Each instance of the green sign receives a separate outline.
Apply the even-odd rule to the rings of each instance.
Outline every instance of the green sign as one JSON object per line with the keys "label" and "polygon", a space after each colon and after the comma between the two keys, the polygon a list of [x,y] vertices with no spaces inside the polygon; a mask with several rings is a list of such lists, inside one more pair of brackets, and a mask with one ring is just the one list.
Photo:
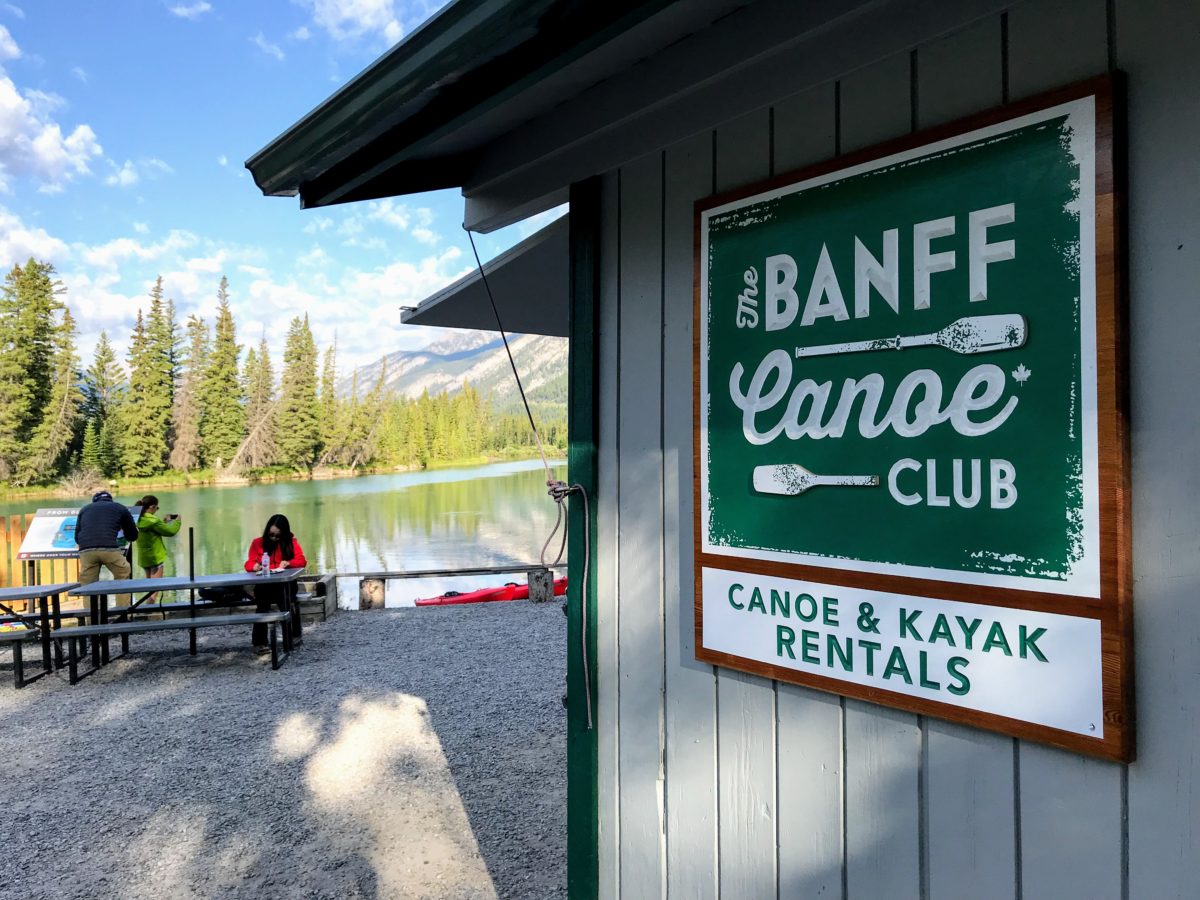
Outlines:
{"label": "green sign", "polygon": [[1080,249],[1093,245],[1094,207],[1090,190],[1094,161],[1090,107],[1077,103],[717,206],[701,214],[702,526],[706,552],[1099,596],[1098,537],[1096,516],[1094,259]]}
{"label": "green sign", "polygon": [[1119,264],[1119,197],[1113,163],[1113,84],[1100,79],[697,204],[696,416],[697,654],[698,659],[1122,760],[1132,759],[1131,590],[1128,463]]}

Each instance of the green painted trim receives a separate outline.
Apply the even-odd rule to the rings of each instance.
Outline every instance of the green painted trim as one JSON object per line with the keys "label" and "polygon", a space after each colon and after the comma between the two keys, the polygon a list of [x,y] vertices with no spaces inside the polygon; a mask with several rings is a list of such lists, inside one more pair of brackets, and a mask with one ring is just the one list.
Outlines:
{"label": "green painted trim", "polygon": [[600,229],[600,180],[596,178],[570,186],[570,245],[568,482],[582,485],[588,493],[592,557],[587,588],[587,628],[593,727],[588,731],[581,640],[581,585],[585,550],[583,505],[576,495],[571,496],[568,529],[569,570],[568,655],[567,675],[568,689],[567,781],[568,795],[568,895],[574,900],[591,900],[598,896],[598,734],[597,683],[596,601],[596,526],[598,471],[598,314]]}

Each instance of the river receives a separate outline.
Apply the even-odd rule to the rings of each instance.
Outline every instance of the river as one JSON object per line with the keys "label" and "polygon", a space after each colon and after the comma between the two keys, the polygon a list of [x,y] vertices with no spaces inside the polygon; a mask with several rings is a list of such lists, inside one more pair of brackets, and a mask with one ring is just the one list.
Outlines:
{"label": "river", "polygon": [[[231,571],[242,566],[251,538],[260,535],[270,514],[286,514],[308,558],[311,572],[363,572],[444,569],[536,563],[542,546],[556,521],[556,506],[546,494],[544,469],[538,460],[480,466],[324,480],[278,482],[245,486],[210,486],[151,491],[160,499],[161,514],[180,513],[184,523],[178,538],[166,539],[168,550],[167,574],[187,574],[188,527],[194,528],[196,572],[205,573]],[[40,507],[61,507],[73,505],[60,499],[0,502],[0,515],[30,512]],[[131,504],[140,497],[117,494],[118,501]],[[565,477],[565,464],[555,467],[556,477]]]}

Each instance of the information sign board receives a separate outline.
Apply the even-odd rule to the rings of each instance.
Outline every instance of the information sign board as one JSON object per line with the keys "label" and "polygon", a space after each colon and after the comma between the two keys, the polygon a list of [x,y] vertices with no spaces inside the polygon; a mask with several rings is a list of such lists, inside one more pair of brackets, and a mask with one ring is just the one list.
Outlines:
{"label": "information sign board", "polygon": [[79,552],[75,540],[75,530],[79,508],[67,509],[38,509],[34,517],[29,523],[17,555],[18,560],[32,560],[77,557]]}
{"label": "information sign board", "polygon": [[[29,524],[17,554],[17,560],[33,560],[77,557],[80,552],[74,537],[80,508],[48,508],[37,510]],[[136,505],[129,508],[135,522],[140,518],[141,507]],[[118,533],[118,546],[123,549],[128,543],[122,531]]]}
{"label": "information sign board", "polygon": [[1130,592],[1127,446],[1113,134],[1113,83],[1107,77],[697,204],[696,401],[697,656],[702,659],[1114,758],[1130,760]]}

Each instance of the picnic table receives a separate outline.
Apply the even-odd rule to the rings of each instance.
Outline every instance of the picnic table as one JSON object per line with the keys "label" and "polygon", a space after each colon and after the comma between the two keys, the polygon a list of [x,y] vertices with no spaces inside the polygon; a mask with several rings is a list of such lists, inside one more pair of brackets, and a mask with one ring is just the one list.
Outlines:
{"label": "picnic table", "polygon": [[[98,633],[109,626],[110,617],[126,620],[151,594],[189,590],[192,609],[191,619],[173,620],[172,627],[191,629],[189,653],[196,655],[195,604],[195,591],[201,589],[237,588],[276,585],[290,586],[306,574],[302,568],[289,568],[265,575],[257,575],[243,571],[234,573],[196,576],[179,576],[151,579],[105,580],[73,588],[69,595],[89,598],[92,626],[84,630],[98,632],[92,636],[104,638],[92,641],[91,649],[93,669],[109,662],[108,634]],[[299,636],[299,611],[292,609],[291,599],[295,592],[284,589],[281,593],[280,611],[289,613],[284,630],[284,650],[290,653]],[[145,594],[131,606],[108,607],[107,597],[115,594]],[[128,629],[112,629],[111,633],[121,634],[124,651],[128,649],[128,635],[133,628],[131,624]]]}
{"label": "picnic table", "polygon": [[[60,595],[77,586],[77,582],[44,585],[34,585],[0,589],[0,610],[25,626],[27,632],[37,631],[42,647],[43,671],[36,679],[52,670],[52,645],[50,624],[53,615],[57,628],[61,623]],[[17,632],[8,638],[13,644],[16,687],[22,687],[26,682],[23,676],[20,642],[29,635]],[[12,604],[27,601],[38,601],[37,627],[28,624],[35,617],[27,613],[17,613],[12,608]]]}

